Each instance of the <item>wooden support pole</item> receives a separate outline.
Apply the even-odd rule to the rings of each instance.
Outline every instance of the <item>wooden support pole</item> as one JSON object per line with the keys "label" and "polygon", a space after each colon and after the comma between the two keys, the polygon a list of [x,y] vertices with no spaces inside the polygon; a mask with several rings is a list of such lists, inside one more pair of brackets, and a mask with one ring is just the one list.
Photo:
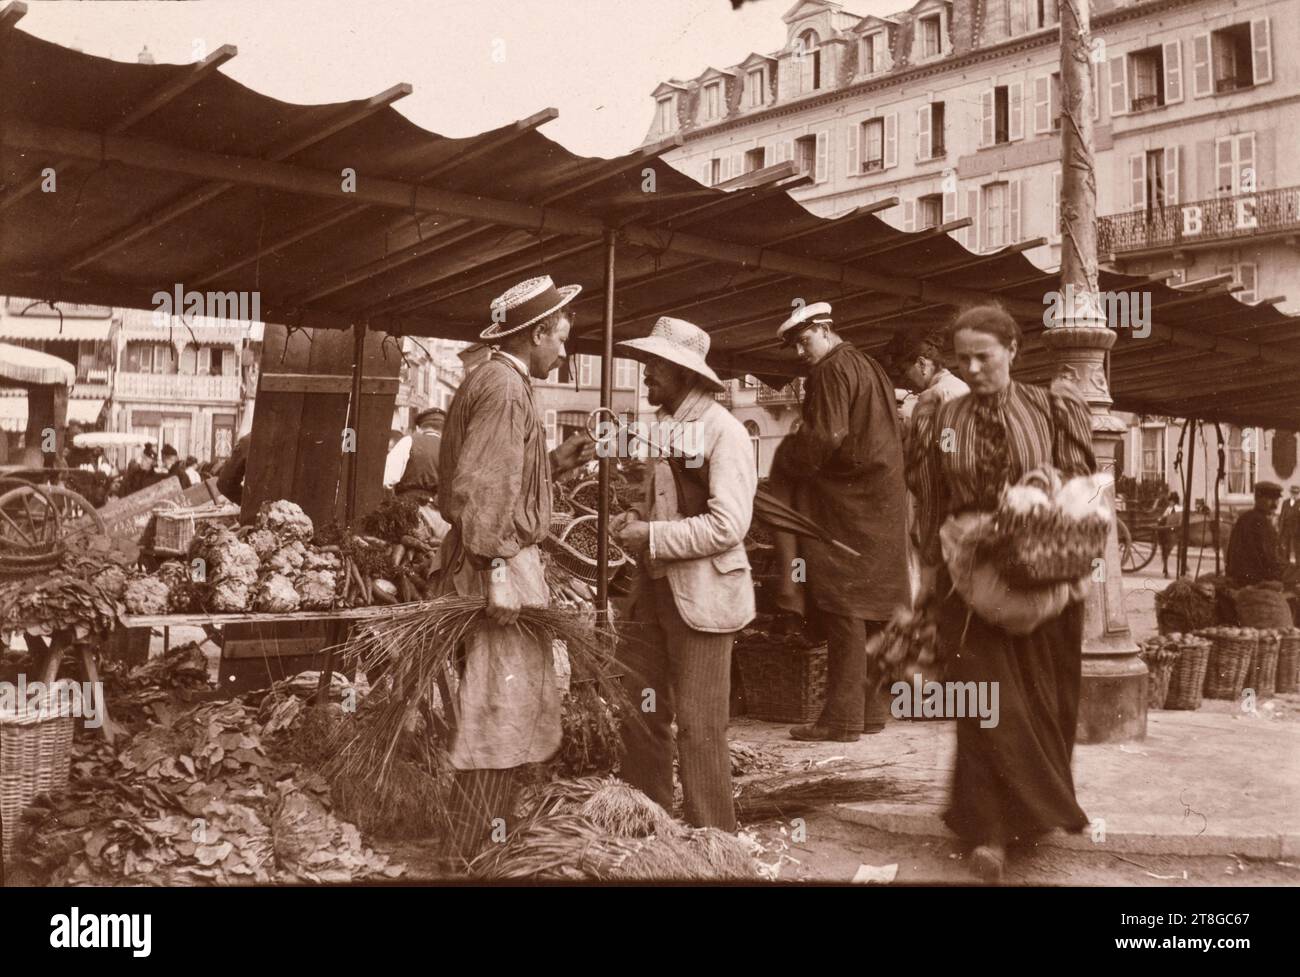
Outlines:
{"label": "wooden support pole", "polygon": [[[364,320],[354,324],[354,357],[348,416],[350,428],[354,439],[358,437],[361,426],[360,415],[364,366],[365,340],[368,323]],[[353,525],[356,515],[356,504],[358,481],[358,455],[359,445],[354,442],[347,456],[346,469],[347,487],[346,485],[345,524],[350,530]]]}
{"label": "wooden support pole", "polygon": [[[598,460],[598,499],[597,556],[598,570],[596,603],[598,617],[602,625],[608,625],[608,590],[610,497],[610,458],[603,452]],[[605,236],[606,257],[604,282],[605,290],[600,405],[612,411],[615,265],[616,257],[616,233],[610,229]]]}

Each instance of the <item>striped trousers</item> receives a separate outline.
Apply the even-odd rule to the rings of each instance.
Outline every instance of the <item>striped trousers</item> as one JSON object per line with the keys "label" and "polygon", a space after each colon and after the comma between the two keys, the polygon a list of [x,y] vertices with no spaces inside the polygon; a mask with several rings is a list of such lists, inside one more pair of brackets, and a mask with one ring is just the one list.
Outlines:
{"label": "striped trousers", "polygon": [[626,670],[624,682],[639,718],[624,723],[622,778],[670,812],[674,809],[672,723],[676,720],[679,772],[683,788],[685,820],[696,827],[713,826],[729,832],[736,831],[727,730],[729,715],[731,653],[735,633],[716,634],[692,630],[678,614],[667,579],[644,578],[617,656]]}

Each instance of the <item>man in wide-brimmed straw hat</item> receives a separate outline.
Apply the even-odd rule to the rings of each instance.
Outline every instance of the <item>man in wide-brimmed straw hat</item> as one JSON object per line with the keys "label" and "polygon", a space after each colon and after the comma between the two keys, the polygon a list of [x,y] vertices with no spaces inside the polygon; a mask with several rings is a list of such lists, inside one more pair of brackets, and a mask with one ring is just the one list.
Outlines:
{"label": "man in wide-brimmed straw hat", "polygon": [[486,597],[488,621],[467,640],[453,710],[450,762],[458,770],[452,815],[455,831],[450,845],[453,858],[472,858],[497,821],[504,825],[511,817],[515,767],[548,760],[560,746],[560,700],[555,686],[551,643],[526,634],[515,625],[521,606],[547,606],[549,597],[538,544],[550,528],[552,476],[582,464],[594,454],[594,445],[580,433],[547,454],[545,427],[537,412],[530,380],[543,379],[561,362],[573,317],[568,307],[581,288],[575,284],[557,288],[548,275],[519,283],[492,302],[492,324],[480,336],[495,346],[488,361],[468,375],[453,398],[443,427],[439,477],[439,509],[452,528],[441,546],[442,592]]}
{"label": "man in wide-brimmed straw hat", "polygon": [[643,504],[613,523],[620,543],[639,558],[641,566],[619,659],[628,667],[628,689],[641,705],[643,723],[625,723],[622,777],[668,810],[674,805],[671,723],[675,720],[686,820],[694,825],[736,830],[726,732],[729,715],[731,651],[735,634],[754,617],[753,586],[743,540],[749,528],[757,479],[750,439],[742,424],[716,401],[714,394],[725,387],[706,361],[710,337],[700,328],[683,320],[664,317],[656,322],[649,337],[618,343],[624,355],[644,362],[648,401],[659,408]]}
{"label": "man in wide-brimmed straw hat", "polygon": [[816,723],[791,728],[791,737],[803,740],[856,741],[862,732],[879,732],[889,717],[884,695],[866,687],[866,643],[899,606],[910,606],[906,535],[907,511],[899,421],[894,402],[894,387],[879,364],[836,334],[830,304],[822,302],[801,306],[778,330],[778,337],[809,367],[800,428],[784,439],[773,461],[772,480],[788,488],[796,508],[834,538],[861,553],[857,558],[814,539],[799,539],[800,555],[806,559],[806,597],[828,642],[828,686],[825,707]]}

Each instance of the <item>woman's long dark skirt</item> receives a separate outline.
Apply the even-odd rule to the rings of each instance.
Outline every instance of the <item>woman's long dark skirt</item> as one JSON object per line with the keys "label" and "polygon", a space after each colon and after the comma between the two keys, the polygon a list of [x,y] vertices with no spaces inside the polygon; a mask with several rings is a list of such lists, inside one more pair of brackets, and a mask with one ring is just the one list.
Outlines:
{"label": "woman's long dark skirt", "polygon": [[[1089,822],[1076,800],[1071,770],[1081,677],[1082,602],[1070,604],[1062,614],[1025,636],[1014,636],[970,613],[964,601],[954,591],[940,606],[939,632],[948,662],[944,678],[952,682],[998,682],[999,712],[997,725],[981,729],[979,717],[957,719],[957,753],[950,806],[944,818],[949,827],[969,844],[1004,844],[1026,841],[1056,828],[1080,832]],[[942,572],[939,584],[945,593],[951,586]]]}

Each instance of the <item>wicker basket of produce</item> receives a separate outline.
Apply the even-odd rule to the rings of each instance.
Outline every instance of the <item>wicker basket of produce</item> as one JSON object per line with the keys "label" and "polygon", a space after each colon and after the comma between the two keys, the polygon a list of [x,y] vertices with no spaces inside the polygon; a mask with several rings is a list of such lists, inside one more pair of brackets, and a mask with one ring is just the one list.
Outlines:
{"label": "wicker basket of produce", "polygon": [[575,511],[582,515],[596,515],[599,503],[599,483],[595,480],[588,480],[578,484],[568,494],[569,501]]}
{"label": "wicker basket of produce", "polygon": [[1177,633],[1190,633],[1213,626],[1216,622],[1216,594],[1214,584],[1180,578],[1155,595],[1155,606],[1159,633],[1163,635]]}
{"label": "wicker basket of produce", "polygon": [[1163,708],[1167,710],[1196,710],[1201,706],[1212,641],[1199,635],[1181,634],[1166,637],[1177,637],[1177,654],[1174,660],[1166,694],[1164,698]]}
{"label": "wicker basket of produce", "polygon": [[1276,688],[1277,668],[1280,649],[1280,635],[1273,629],[1259,632],[1259,644],[1252,663],[1251,673],[1246,685],[1254,690],[1257,698],[1270,698],[1274,696]]}
{"label": "wicker basket of produce", "polygon": [[22,812],[38,794],[62,789],[67,787],[75,722],[70,706],[76,701],[71,693],[63,693],[64,685],[60,682],[49,689],[44,699],[31,708],[29,702],[22,702],[17,709],[0,711],[0,785],[0,816],[3,820],[2,855],[7,858]]}
{"label": "wicker basket of produce", "polygon": [[1180,654],[1180,647],[1178,642],[1182,637],[1181,633],[1148,639],[1140,644],[1139,658],[1147,665],[1149,674],[1147,689],[1148,709],[1163,709],[1169,690],[1175,664]]}
{"label": "wicker basket of produce", "polygon": [[778,636],[755,630],[738,637],[734,651],[744,691],[746,716],[763,721],[786,723],[809,723],[818,720],[825,700],[827,677],[827,650],[825,644],[811,644],[799,636]]}
{"label": "wicker basket of produce", "polygon": [[154,552],[181,555],[186,554],[199,526],[206,524],[233,527],[237,527],[241,509],[236,505],[224,505],[206,504],[201,506],[187,507],[157,508],[154,512]]}
{"label": "wicker basket of produce", "polygon": [[1097,476],[1074,478],[1062,485],[1058,474],[1049,469],[1032,471],[1020,483],[1005,489],[995,516],[993,534],[988,547],[1013,583],[1028,587],[1057,582],[1078,580],[1092,571],[1095,560],[1104,556],[1106,541],[1113,519],[1104,487]]}
{"label": "wicker basket of produce", "polygon": [[[587,515],[571,520],[558,535],[548,535],[542,543],[558,565],[571,574],[589,583],[595,583],[599,576],[597,558],[597,516]],[[628,563],[628,557],[614,541],[609,540],[608,566],[611,574]]]}
{"label": "wicker basket of produce", "polygon": [[1239,697],[1249,678],[1253,659],[1259,644],[1258,632],[1253,628],[1229,627],[1215,627],[1199,632],[1212,641],[1210,658],[1207,668],[1204,694],[1206,698],[1235,700]]}
{"label": "wicker basket of produce", "polygon": [[1279,653],[1275,688],[1277,693],[1290,693],[1300,691],[1300,628],[1293,627],[1280,630]]}

